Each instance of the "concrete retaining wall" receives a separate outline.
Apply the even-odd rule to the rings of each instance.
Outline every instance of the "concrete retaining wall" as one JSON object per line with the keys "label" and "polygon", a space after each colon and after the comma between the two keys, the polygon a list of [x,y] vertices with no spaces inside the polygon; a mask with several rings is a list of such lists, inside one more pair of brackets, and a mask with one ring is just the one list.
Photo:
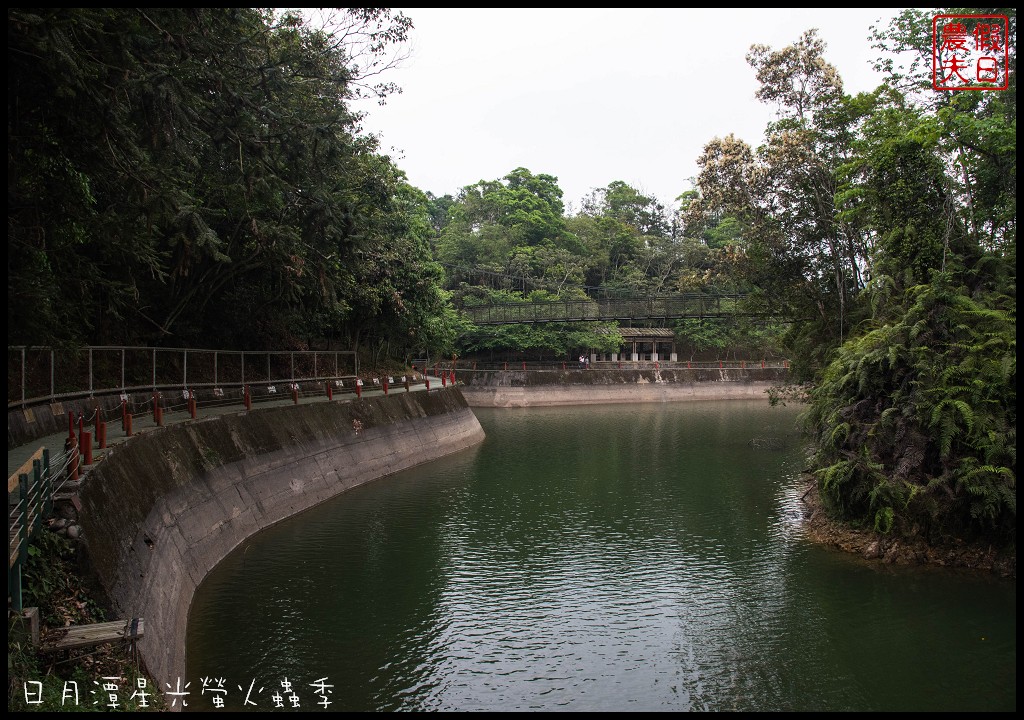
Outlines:
{"label": "concrete retaining wall", "polygon": [[188,422],[146,434],[115,450],[90,473],[82,493],[80,518],[91,559],[121,617],[145,617],[145,637],[138,645],[148,668],[160,685],[185,676],[185,643],[188,615],[194,591],[213,567],[250,535],[358,485],[471,446],[483,440],[483,431],[458,388],[429,392],[416,392],[342,403],[322,403],[272,408]]}
{"label": "concrete retaining wall", "polygon": [[669,402],[692,400],[764,399],[768,388],[787,383],[789,371],[782,368],[754,369],[685,369],[522,371],[460,371],[459,379],[466,384],[462,392],[471,407],[524,407],[614,403]]}

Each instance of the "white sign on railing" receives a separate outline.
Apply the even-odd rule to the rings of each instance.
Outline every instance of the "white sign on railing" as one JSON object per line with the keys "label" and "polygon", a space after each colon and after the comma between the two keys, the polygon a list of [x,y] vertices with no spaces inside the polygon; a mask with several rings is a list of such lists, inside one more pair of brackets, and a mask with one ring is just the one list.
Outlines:
{"label": "white sign on railing", "polygon": [[268,393],[277,393],[276,386],[272,385],[267,388]]}

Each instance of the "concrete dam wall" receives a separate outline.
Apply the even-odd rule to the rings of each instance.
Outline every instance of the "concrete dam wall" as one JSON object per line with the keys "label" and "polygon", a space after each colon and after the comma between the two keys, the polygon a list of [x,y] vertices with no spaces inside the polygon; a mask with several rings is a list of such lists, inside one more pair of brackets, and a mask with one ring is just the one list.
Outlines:
{"label": "concrete dam wall", "polygon": [[518,407],[618,403],[669,402],[693,400],[765,399],[768,388],[788,383],[789,373],[787,368],[701,369],[672,368],[650,369],[613,369],[529,371],[459,371],[459,380],[465,383],[463,394],[471,407]]}
{"label": "concrete dam wall", "polygon": [[210,570],[248,537],[268,526],[318,504],[350,488],[472,446],[484,438],[483,430],[457,388],[430,392],[403,393],[343,403],[330,402],[273,408],[188,422],[145,434],[110,453],[90,474],[82,490],[80,518],[91,559],[120,617],[145,617],[145,635],[138,646],[148,669],[161,685],[185,676],[185,644],[188,616],[194,592]]}

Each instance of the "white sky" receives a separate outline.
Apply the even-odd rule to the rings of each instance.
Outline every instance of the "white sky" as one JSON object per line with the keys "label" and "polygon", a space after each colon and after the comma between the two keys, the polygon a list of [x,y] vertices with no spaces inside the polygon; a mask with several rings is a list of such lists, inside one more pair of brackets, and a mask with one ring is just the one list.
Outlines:
{"label": "white sky", "polygon": [[757,83],[745,57],[752,44],[763,43],[777,49],[795,42],[805,30],[815,27],[827,45],[826,59],[838,68],[848,94],[874,89],[881,81],[869,64],[877,56],[868,39],[871,24],[886,26],[898,9],[728,9],[717,10],[645,9],[402,9],[414,22],[409,45],[411,57],[384,78],[404,88],[381,108],[375,103],[359,106],[368,113],[363,128],[380,136],[382,151],[392,156],[414,186],[441,196],[481,180],[498,179],[518,167],[557,176],[567,205],[576,206],[590,190],[620,179],[670,205],[691,183],[705,142],[732,133],[756,147],[775,109],[754,99]]}

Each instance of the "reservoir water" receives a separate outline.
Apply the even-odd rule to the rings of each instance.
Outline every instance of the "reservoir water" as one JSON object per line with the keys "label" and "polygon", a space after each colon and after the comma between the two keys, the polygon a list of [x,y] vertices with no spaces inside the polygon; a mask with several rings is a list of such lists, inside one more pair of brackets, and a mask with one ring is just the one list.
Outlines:
{"label": "reservoir water", "polygon": [[807,463],[793,408],[770,408],[764,401],[476,410],[488,438],[477,448],[360,487],[252,537],[221,563],[199,588],[190,611],[188,653],[189,710],[209,710],[218,695],[229,709],[271,710],[280,705],[315,711],[318,701],[340,711],[689,710],[729,711],[892,710],[1014,710],[1016,705],[1016,581],[940,568],[910,568],[875,564],[810,543],[802,533],[800,472]]}

